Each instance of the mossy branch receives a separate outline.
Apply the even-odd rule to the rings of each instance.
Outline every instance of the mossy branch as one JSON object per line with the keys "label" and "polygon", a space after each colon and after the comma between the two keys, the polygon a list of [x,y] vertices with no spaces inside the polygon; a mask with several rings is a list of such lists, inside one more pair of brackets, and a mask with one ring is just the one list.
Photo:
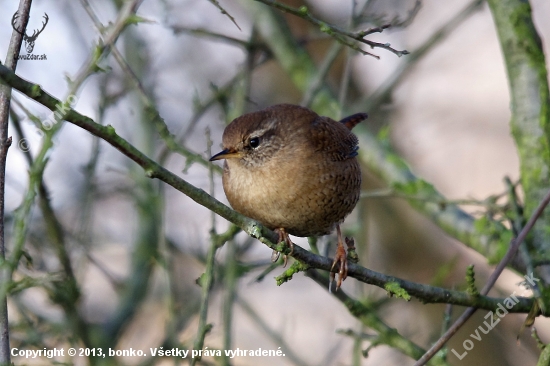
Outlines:
{"label": "mossy branch", "polygon": [[[70,109],[65,117],[67,121],[82,128],[106,141],[144,169],[147,176],[151,178],[156,178],[168,184],[189,197],[199,204],[214,212],[238,226],[248,234],[265,244],[272,249],[279,249],[277,243],[278,235],[255,221],[235,211],[208,194],[204,190],[197,188],[158,164],[116,133],[114,127],[101,125],[95,122],[90,118]],[[410,295],[415,297],[426,303],[449,303],[491,310],[495,310],[502,299],[480,296],[475,298],[464,292],[449,290],[415,283],[376,272],[349,262],[348,275],[362,282],[384,288],[388,282],[395,282]],[[43,90],[39,85],[31,83],[21,78],[4,66],[0,64],[0,83],[7,84],[53,111],[61,101],[55,98]],[[332,259],[311,253],[295,244],[292,256],[312,268],[330,271],[332,266]],[[528,313],[531,308],[533,300],[529,298],[519,298],[519,302],[510,312]],[[290,250],[286,247],[281,251],[288,255]]]}
{"label": "mossy branch", "polygon": [[[521,182],[524,193],[525,217],[530,217],[546,193],[550,180],[550,97],[545,58],[541,40],[533,23],[531,6],[527,0],[490,0],[488,3],[493,16],[506,66],[510,93],[510,106],[512,114],[510,123],[512,134],[515,140],[520,161]],[[550,220],[550,211],[547,211],[535,226],[533,232],[533,258],[550,259],[550,246],[548,240],[548,227]],[[546,283],[550,283],[550,270],[547,266],[540,274]]]}
{"label": "mossy branch", "polygon": [[466,276],[467,288],[467,292],[472,296],[476,297],[480,295],[479,291],[476,286],[475,281],[475,276],[474,265],[469,265],[467,268]]}

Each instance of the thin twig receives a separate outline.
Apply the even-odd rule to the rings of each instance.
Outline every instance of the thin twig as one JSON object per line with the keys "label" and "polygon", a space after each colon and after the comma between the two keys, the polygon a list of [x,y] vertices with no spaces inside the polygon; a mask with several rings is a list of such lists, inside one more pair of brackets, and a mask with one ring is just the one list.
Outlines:
{"label": "thin twig", "polygon": [[319,90],[325,85],[325,80],[331,68],[339,54],[342,48],[342,43],[334,43],[329,50],[320,66],[317,74],[311,82],[309,87],[305,92],[300,104],[301,106],[310,107],[312,103],[314,98]]}
{"label": "thin twig", "polygon": [[[210,167],[211,165],[206,158],[199,154],[193,152],[177,142],[175,136],[171,134],[164,120],[160,115],[153,100],[150,98],[138,77],[128,64],[120,52],[113,43],[104,43],[109,46],[112,54],[124,73],[129,77],[137,91],[141,100],[144,105],[149,117],[157,129],[157,131],[165,143],[167,148],[172,151],[178,153],[187,159],[187,167],[196,162],[206,167]],[[101,33],[102,37],[108,38],[108,34],[105,34],[104,28],[89,4],[88,0],[80,0],[92,20],[97,30]],[[217,173],[221,173],[221,168],[214,166],[213,168]]]}
{"label": "thin twig", "polygon": [[[73,81],[69,83],[69,88],[65,103],[57,99],[50,109],[54,114],[55,120],[48,130],[44,125],[45,132],[41,147],[34,160],[29,172],[29,185],[20,208],[16,213],[14,223],[13,249],[10,259],[6,262],[9,279],[12,276],[24,251],[24,247],[28,226],[30,212],[38,190],[42,181],[50,150],[53,146],[53,138],[63,125],[63,121],[67,115],[65,111],[69,110],[70,105],[69,100],[73,99],[85,80],[92,74],[98,71],[97,62],[105,56],[109,49],[109,44],[115,42],[120,34],[128,24],[128,20],[142,0],[133,0],[124,4],[123,8],[119,14],[117,19],[106,38],[106,43],[98,47],[98,53],[93,53],[85,62]],[[76,332],[88,346],[90,339],[87,334],[82,333],[83,329],[79,327],[83,324],[79,321],[72,323],[73,327],[78,328]],[[72,304],[65,308],[69,320],[81,319]],[[9,290],[9,284],[3,283],[0,289],[0,301],[4,300]],[[75,279],[68,278],[71,283],[71,290],[77,289]],[[62,306],[66,306],[64,297],[59,297]],[[67,256],[66,259],[59,258],[70,266]],[[77,295],[77,291],[71,295]]]}
{"label": "thin twig", "polygon": [[[207,319],[210,295],[215,275],[215,258],[216,252],[219,247],[217,240],[216,223],[216,214],[212,211],[210,236],[211,236],[210,244],[206,258],[205,272],[201,276],[198,281],[198,282],[201,287],[201,300],[199,314],[199,323],[196,338],[193,349],[196,350],[202,350],[203,348],[205,338],[207,334],[211,329],[211,325],[207,324]],[[213,195],[215,189],[214,182],[214,174],[213,169],[209,169],[210,195]],[[207,151],[208,155],[211,155],[212,142],[210,136],[210,131],[207,127],[206,131],[207,145]],[[192,359],[190,364],[192,366],[202,359],[200,356]]]}
{"label": "thin twig", "polygon": [[337,117],[337,121],[344,117],[343,113],[347,106],[348,105],[347,100],[348,93],[352,68],[352,56],[353,50],[347,49],[345,58],[345,62],[343,71],[341,76],[340,87],[338,95],[338,103],[340,107],[338,116]]}
{"label": "thin twig", "polygon": [[[5,224],[4,220],[6,163],[8,150],[12,143],[11,137],[8,137],[8,125],[11,94],[11,88],[3,84],[0,88],[0,261],[4,263],[5,257]],[[29,18],[30,11],[32,0],[21,0],[19,4],[18,11],[22,32],[13,30],[5,62],[6,67],[15,72],[21,47]],[[0,300],[0,365],[10,365],[9,325],[8,318],[7,297],[2,297]],[[5,287],[11,279],[7,269],[2,267],[0,275],[0,287]]]}
{"label": "thin twig", "polygon": [[[509,177],[505,177],[504,181],[507,188],[509,197],[508,200],[510,204],[512,213],[512,218],[509,219],[511,227],[515,236],[518,235],[525,223],[524,221],[523,208],[519,204],[515,186],[511,181]],[[532,261],[527,247],[527,243],[525,241],[520,245],[519,250],[520,255],[514,259],[520,260],[525,267],[525,273],[532,274],[536,271]],[[539,304],[544,305],[540,300],[542,296],[539,286],[535,282],[531,286],[534,296],[539,302]]]}
{"label": "thin twig", "polygon": [[225,34],[220,33],[216,33],[207,29],[201,28],[190,28],[182,26],[175,26],[177,25],[171,27],[175,35],[183,33],[189,34],[197,36],[202,36],[228,44],[232,44],[240,46],[244,48],[250,47],[250,43],[248,41],[229,36]]}
{"label": "thin twig", "polygon": [[[354,52],[348,48],[346,51],[345,56],[344,69],[343,69],[340,81],[340,86],[338,94],[338,98],[339,112],[336,120],[343,118],[343,113],[347,105],[347,99],[350,81],[351,81],[351,63]],[[356,26],[358,18],[356,15],[357,1],[352,1],[352,6],[350,16],[348,23],[348,28],[351,29]],[[371,2],[367,1],[363,5],[362,9],[359,14],[362,14]]]}
{"label": "thin twig", "polygon": [[379,56],[367,52],[357,47],[352,43],[347,42],[344,37],[346,37],[365,44],[373,48],[379,48],[387,50],[395,54],[399,57],[410,53],[406,50],[399,51],[395,49],[388,43],[379,43],[365,39],[366,36],[375,33],[380,33],[392,26],[388,24],[357,32],[350,32],[334,25],[329,24],[314,17],[310,14],[306,6],[303,6],[298,9],[291,7],[273,0],[255,0],[301,18],[319,27],[321,31],[328,34],[348,46],[364,54],[367,54],[376,58],[379,59]]}
{"label": "thin twig", "polygon": [[[234,240],[229,240],[226,245],[224,276],[224,285],[225,293],[223,303],[223,348],[226,350],[232,349],[232,338],[234,306],[236,295],[237,297],[237,285],[239,277],[238,270],[238,265],[236,255],[236,244]],[[222,365],[228,366],[231,364],[228,356],[224,354],[222,361]]]}
{"label": "thin twig", "polygon": [[268,337],[270,339],[283,350],[286,358],[288,358],[293,365],[306,366],[309,364],[302,360],[301,360],[299,356],[293,352],[289,344],[285,340],[282,336],[272,329],[259,315],[246,300],[239,296],[236,296],[236,301],[241,307],[244,311],[258,326]]}
{"label": "thin twig", "polygon": [[391,77],[386,80],[374,93],[358,103],[358,105],[368,111],[381,104],[390,94],[403,78],[411,71],[413,66],[417,64],[426,54],[449,35],[461,24],[467,19],[476,11],[481,9],[481,5],[485,3],[485,0],[473,0],[452,18],[431,35],[428,39],[408,56],[397,70],[392,73]]}
{"label": "thin twig", "polygon": [[[452,315],[453,305],[451,304],[446,304],[445,309],[443,316],[443,319],[441,331],[441,335],[445,334],[445,333],[449,328],[451,324],[452,319]],[[445,361],[447,361],[448,348],[447,350],[446,346],[440,354],[441,354],[441,358]]]}
{"label": "thin twig", "polygon": [[500,198],[505,196],[506,192],[498,194],[492,195],[482,200],[470,199],[447,199],[438,195],[433,197],[428,195],[418,195],[403,193],[393,188],[383,188],[385,189],[380,189],[365,191],[361,192],[360,197],[362,199],[391,198],[398,198],[417,201],[430,202],[443,206],[450,205],[481,206],[485,207],[489,210],[493,211],[505,211],[505,205],[499,205],[496,203]]}
{"label": "thin twig", "polygon": [[[384,323],[369,306],[347,295],[341,288],[339,291],[331,293],[335,298],[345,305],[349,312],[355,317],[364,325],[377,332],[378,336],[373,338],[377,339],[371,343],[371,348],[383,344],[390,346],[413,358],[420,357],[425,350],[405,337],[401,335],[393,328]],[[329,280],[326,276],[322,276],[316,271],[310,270],[306,272],[306,276],[310,278],[326,290],[328,288]],[[440,361],[435,364],[442,364]]]}
{"label": "thin twig", "polygon": [[[65,299],[60,304],[63,308],[67,317],[71,323],[78,325],[74,328],[78,331],[78,336],[85,342],[83,343],[90,346],[86,322],[79,316],[76,305],[80,296],[80,291],[77,285],[77,281],[74,275],[73,269],[67,249],[64,230],[61,223],[52,207],[49,196],[49,190],[42,178],[38,183],[39,204],[45,224],[47,234],[55,250],[61,266],[63,275],[57,280],[53,281],[53,285],[54,298]],[[21,140],[25,140],[25,136],[21,127],[19,119],[14,112],[12,114],[12,122]],[[28,161],[29,168],[33,168],[34,160],[29,150],[23,151]],[[64,293],[60,296],[60,292]]]}
{"label": "thin twig", "polygon": [[210,2],[220,10],[222,14],[226,15],[235,25],[240,31],[241,29],[234,18],[221,6],[217,0],[207,0]]}
{"label": "thin twig", "polygon": [[97,71],[98,63],[109,53],[104,51],[115,44],[123,30],[129,25],[128,19],[135,13],[143,1],[144,0],[131,0],[126,2],[125,2],[117,16],[117,18],[97,46],[92,55],[83,66],[80,71],[72,82],[77,85],[81,85],[88,76],[87,73],[91,70]]}
{"label": "thin twig", "polygon": [[[215,255],[218,248],[215,240],[211,240],[211,241],[206,258],[205,272],[201,276],[198,281],[201,287],[201,298],[199,314],[199,322],[198,329],[193,349],[196,350],[202,350],[204,345],[204,341],[207,334],[210,331],[211,327],[207,322],[208,309],[211,289],[214,281],[215,263]],[[196,357],[191,360],[191,366],[195,365],[196,362],[200,361],[201,357]]]}
{"label": "thin twig", "polygon": [[[481,295],[487,295],[489,291],[494,285],[502,272],[508,263],[516,253],[519,247],[535,224],[550,201],[550,190],[548,192],[532,215],[529,220],[516,239],[512,240],[509,248],[505,255],[490,276],[486,284],[480,292]],[[421,366],[426,364],[461,327],[474,314],[477,309],[476,307],[469,307],[455,322],[443,336],[413,365],[416,366]]]}

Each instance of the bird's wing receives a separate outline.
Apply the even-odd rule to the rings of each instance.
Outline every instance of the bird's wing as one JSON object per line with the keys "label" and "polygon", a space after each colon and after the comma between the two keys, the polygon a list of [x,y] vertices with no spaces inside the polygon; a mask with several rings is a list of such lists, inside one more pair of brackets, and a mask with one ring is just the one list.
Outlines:
{"label": "bird's wing", "polygon": [[342,161],[357,156],[358,146],[358,138],[342,123],[337,122],[327,117],[318,117],[312,122],[312,126],[310,140],[314,146],[316,151],[323,152],[329,155],[333,161]]}

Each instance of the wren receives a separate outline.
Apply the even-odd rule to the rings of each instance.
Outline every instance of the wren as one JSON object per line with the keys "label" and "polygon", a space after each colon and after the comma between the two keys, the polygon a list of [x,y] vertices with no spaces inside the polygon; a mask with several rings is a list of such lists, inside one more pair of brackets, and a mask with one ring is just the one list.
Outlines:
{"label": "wren", "polygon": [[223,186],[228,201],[235,210],[255,220],[278,233],[280,241],[284,240],[293,251],[293,244],[287,234],[301,237],[327,235],[337,228],[338,244],[332,270],[340,262],[339,275],[336,290],[347,275],[347,259],[339,226],[352,211],[359,200],[361,183],[360,165],[357,160],[358,139],[350,130],[368,116],[364,113],[355,114],[338,122],[328,117],[323,117],[306,108],[289,104],[280,104],[236,118],[225,129],[223,135],[223,151],[213,156],[210,161],[224,159]]}

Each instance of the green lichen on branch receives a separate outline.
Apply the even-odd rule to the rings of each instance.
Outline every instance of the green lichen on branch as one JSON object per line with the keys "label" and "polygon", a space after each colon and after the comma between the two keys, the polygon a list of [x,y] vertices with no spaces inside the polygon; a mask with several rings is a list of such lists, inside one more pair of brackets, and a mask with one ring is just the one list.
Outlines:
{"label": "green lichen on branch", "polygon": [[538,334],[535,328],[533,328],[532,331],[532,336],[535,340],[538,348],[542,351],[539,357],[539,359],[537,363],[537,366],[549,366],[550,364],[550,348],[547,344],[543,343]]}
{"label": "green lichen on branch", "polygon": [[407,301],[410,301],[411,297],[406,290],[401,287],[398,282],[389,282],[385,284],[384,288],[387,292],[390,297],[394,296],[400,298],[402,298]]}
{"label": "green lichen on branch", "polygon": [[294,274],[301,272],[303,272],[309,269],[309,266],[305,263],[303,263],[299,261],[295,261],[291,266],[280,275],[276,277],[275,278],[278,287],[285,283],[291,280]]}
{"label": "green lichen on branch", "polygon": [[403,194],[412,196],[417,197],[421,196],[425,199],[433,198],[437,197],[437,192],[433,185],[422,179],[416,179],[411,181],[405,182],[393,182],[391,186],[395,191]]}
{"label": "green lichen on branch", "polygon": [[[531,6],[528,1],[514,0],[488,0],[493,15],[506,65],[511,97],[511,130],[519,153],[521,182],[524,193],[525,213],[526,218],[532,214],[544,196],[550,183],[550,103],[546,65],[541,40],[533,23]],[[550,222],[550,210],[546,210],[534,228],[532,237],[533,251],[532,255],[539,254],[550,259],[550,245],[547,240],[548,234],[548,222]],[[550,280],[550,276],[545,276],[546,283]]]}
{"label": "green lichen on branch", "polygon": [[550,366],[550,346],[549,348],[547,344],[543,349],[540,356],[536,366]]}
{"label": "green lichen on branch", "polygon": [[474,265],[472,264],[467,267],[466,275],[467,291],[471,296],[477,297],[481,294],[480,293],[475,283],[475,276]]}

